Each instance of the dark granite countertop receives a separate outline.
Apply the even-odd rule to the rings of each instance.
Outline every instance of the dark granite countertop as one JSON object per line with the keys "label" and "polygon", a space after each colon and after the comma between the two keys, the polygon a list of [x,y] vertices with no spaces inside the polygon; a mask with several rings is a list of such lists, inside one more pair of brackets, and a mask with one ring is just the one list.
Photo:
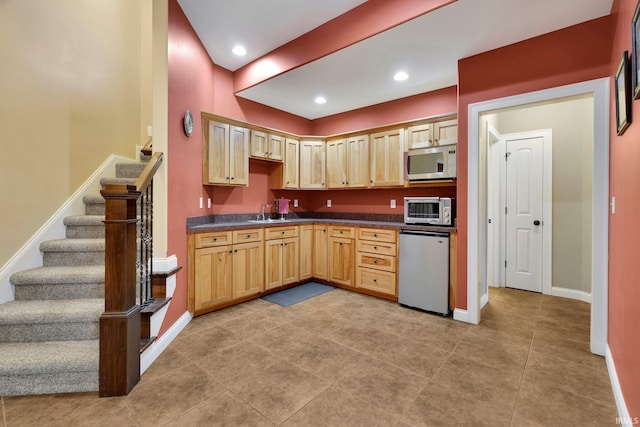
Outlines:
{"label": "dark granite countertop", "polygon": [[256,214],[234,214],[201,216],[187,219],[187,233],[195,233],[213,231],[222,231],[262,227],[272,227],[292,225],[310,224],[308,223],[353,226],[363,226],[377,228],[389,228],[407,230],[414,230],[448,232],[455,232],[456,228],[452,227],[417,225],[404,224],[402,215],[370,214],[335,213],[298,213],[288,215],[285,221],[274,219],[270,222],[248,222],[256,218]]}

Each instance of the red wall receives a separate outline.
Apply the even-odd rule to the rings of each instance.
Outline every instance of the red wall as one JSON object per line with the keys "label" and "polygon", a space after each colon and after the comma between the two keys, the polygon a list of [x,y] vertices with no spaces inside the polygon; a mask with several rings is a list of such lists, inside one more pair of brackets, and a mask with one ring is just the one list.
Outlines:
{"label": "red wall", "polygon": [[468,108],[469,104],[605,77],[609,75],[610,17],[604,17],[461,60],[458,64],[458,124],[458,184],[457,188],[458,210],[458,281],[456,307],[467,309],[467,195],[468,179],[467,175],[468,137]]}
{"label": "red wall", "polygon": [[[631,417],[640,417],[640,335],[637,330],[640,325],[640,290],[637,266],[640,253],[640,228],[637,214],[640,209],[640,169],[637,164],[640,157],[640,123],[633,122],[623,135],[617,137],[615,129],[615,111],[613,82],[612,78],[610,121],[611,125],[610,138],[610,195],[616,197],[616,213],[609,216],[609,307],[608,342],[613,358],[627,407]],[[609,75],[615,76],[623,51],[627,50],[631,51],[631,21],[636,1],[615,0],[612,11],[613,39],[610,55]],[[632,117],[635,121],[640,122],[640,101],[634,100],[633,105]]]}

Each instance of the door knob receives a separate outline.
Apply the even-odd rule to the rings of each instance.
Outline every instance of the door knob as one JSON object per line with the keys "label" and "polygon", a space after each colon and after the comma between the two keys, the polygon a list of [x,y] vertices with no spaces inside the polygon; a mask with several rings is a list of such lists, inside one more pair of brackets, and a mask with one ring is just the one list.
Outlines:
{"label": "door knob", "polygon": [[535,226],[538,226],[542,223],[538,220],[534,220],[533,223]]}

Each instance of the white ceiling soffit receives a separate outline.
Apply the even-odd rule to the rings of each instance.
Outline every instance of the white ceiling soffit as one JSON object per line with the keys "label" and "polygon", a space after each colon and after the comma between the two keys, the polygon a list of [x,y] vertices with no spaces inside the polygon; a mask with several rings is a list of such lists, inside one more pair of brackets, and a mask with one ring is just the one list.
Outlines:
{"label": "white ceiling soffit", "polygon": [[[330,55],[240,92],[238,96],[310,119],[314,119],[446,87],[457,84],[457,60],[609,14],[612,0],[482,0],[459,0],[453,3]],[[395,72],[402,69],[411,77],[404,82],[395,82],[392,78]],[[312,102],[319,94],[327,98],[327,103],[319,105]]]}
{"label": "white ceiling soffit", "polygon": [[[364,0],[187,0],[177,0],[180,6],[205,47],[209,55],[217,65],[229,70],[234,71],[275,49],[367,1]],[[247,55],[241,58],[231,53],[231,49],[237,44],[243,45],[247,50]]]}

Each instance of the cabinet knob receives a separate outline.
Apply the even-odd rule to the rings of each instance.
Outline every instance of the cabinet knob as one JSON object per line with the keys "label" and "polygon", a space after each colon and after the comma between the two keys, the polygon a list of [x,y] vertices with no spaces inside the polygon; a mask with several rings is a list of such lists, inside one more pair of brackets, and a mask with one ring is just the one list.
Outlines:
{"label": "cabinet knob", "polygon": [[234,180],[234,177],[231,177],[231,180]]}
{"label": "cabinet knob", "polygon": [[377,237],[378,236],[375,232],[374,235],[374,237]]}
{"label": "cabinet knob", "polygon": [[377,283],[377,279],[373,279],[373,282],[376,283]]}
{"label": "cabinet knob", "polygon": [[247,234],[247,238],[250,238],[252,236],[249,234]]}
{"label": "cabinet knob", "polygon": [[228,176],[224,179],[230,179],[230,177]]}
{"label": "cabinet knob", "polygon": [[231,250],[229,250],[228,253],[230,254],[234,251]]}
{"label": "cabinet knob", "polygon": [[235,248],[234,253],[237,253],[239,251],[236,249]]}
{"label": "cabinet knob", "polygon": [[373,180],[370,180],[370,183],[373,183]]}
{"label": "cabinet knob", "polygon": [[217,238],[213,238],[214,243],[216,240],[217,242]]}
{"label": "cabinet knob", "polygon": [[376,264],[377,264],[377,260],[373,260],[373,263]]}
{"label": "cabinet knob", "polygon": [[291,183],[288,181],[287,180],[286,185],[289,185]]}
{"label": "cabinet knob", "polygon": [[378,250],[377,246],[372,247],[375,249],[373,250]]}
{"label": "cabinet knob", "polygon": [[285,233],[285,231],[282,231],[281,234],[284,235]]}

